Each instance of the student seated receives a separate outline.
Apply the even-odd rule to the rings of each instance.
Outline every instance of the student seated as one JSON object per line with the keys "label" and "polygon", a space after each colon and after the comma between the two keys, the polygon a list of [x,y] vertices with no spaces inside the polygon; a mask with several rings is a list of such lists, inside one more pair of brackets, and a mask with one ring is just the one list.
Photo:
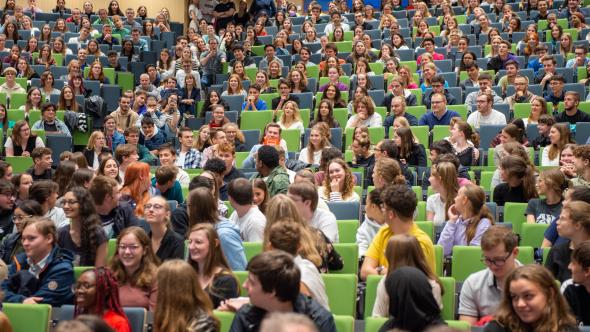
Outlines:
{"label": "student seated", "polygon": [[[235,316],[230,331],[259,331],[263,319],[267,313],[278,312],[293,312],[303,314],[311,319],[319,331],[326,332],[336,331],[333,315],[312,298],[307,297],[300,292],[301,274],[293,258],[290,254],[277,250],[272,250],[260,254],[251,259],[247,267],[249,274],[243,285],[249,292],[249,303],[241,306]],[[225,309],[236,308],[241,300],[230,300],[225,303]]]}
{"label": "student seated", "polygon": [[482,259],[487,268],[478,272],[472,274],[464,281],[459,300],[459,319],[468,322],[472,325],[476,325],[479,320],[487,316],[491,316],[495,314],[502,298],[502,294],[504,290],[504,282],[509,274],[521,263],[516,259],[518,255],[518,238],[510,229],[505,227],[496,225],[489,228],[484,234],[481,239]]}
{"label": "student seated", "polygon": [[27,220],[23,227],[22,239],[25,252],[16,256],[15,263],[10,265],[8,277],[2,284],[2,290],[5,302],[12,303],[34,304],[41,303],[57,307],[74,302],[72,288],[75,283],[73,265],[73,255],[67,250],[63,250],[57,246],[57,232],[54,224],[50,219],[34,217]]}
{"label": "student seated", "polygon": [[242,111],[251,111],[268,110],[266,102],[260,99],[259,98],[261,91],[261,87],[256,84],[252,84],[248,89],[248,95],[242,106]]}
{"label": "student seated", "polygon": [[565,298],[579,325],[590,326],[590,312],[588,308],[590,304],[590,241],[583,241],[572,253],[570,263],[568,267],[571,271],[573,284],[568,285],[563,292]]}

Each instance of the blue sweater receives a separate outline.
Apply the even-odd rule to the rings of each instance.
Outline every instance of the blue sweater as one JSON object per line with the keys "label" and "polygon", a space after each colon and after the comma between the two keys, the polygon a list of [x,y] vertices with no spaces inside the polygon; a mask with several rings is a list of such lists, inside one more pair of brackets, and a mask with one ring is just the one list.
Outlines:
{"label": "blue sweater", "polygon": [[435,125],[450,125],[450,120],[454,117],[461,117],[457,112],[447,109],[446,111],[440,119],[436,117],[432,111],[430,111],[422,116],[419,121],[419,125],[428,125],[431,131]]}

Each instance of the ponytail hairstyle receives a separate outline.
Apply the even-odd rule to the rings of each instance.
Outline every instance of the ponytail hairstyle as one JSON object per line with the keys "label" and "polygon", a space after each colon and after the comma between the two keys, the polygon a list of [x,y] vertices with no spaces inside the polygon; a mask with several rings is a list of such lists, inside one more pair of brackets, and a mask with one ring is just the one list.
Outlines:
{"label": "ponytail hairstyle", "polygon": [[554,192],[559,195],[561,202],[564,198],[564,194],[565,190],[570,189],[571,183],[559,169],[555,168],[556,169],[551,169],[545,170],[540,173],[539,178],[544,180],[546,188]]}
{"label": "ponytail hairstyle", "polygon": [[458,175],[456,166],[450,162],[439,162],[432,165],[431,175],[439,178],[441,183],[444,188],[444,196],[441,197],[445,203],[445,217],[447,221],[449,219],[448,214],[449,207],[454,204],[454,200],[457,195],[459,189],[459,185],[457,179]]}
{"label": "ponytail hairstyle", "polygon": [[465,232],[467,243],[470,243],[475,236],[476,232],[478,226],[480,221],[485,218],[489,219],[491,224],[494,224],[494,219],[489,209],[485,203],[486,201],[486,197],[485,193],[481,187],[473,184],[469,184],[464,187],[464,195],[469,201],[471,205],[472,213],[474,214]]}
{"label": "ponytail hairstyle", "polygon": [[522,144],[523,142],[523,130],[516,125],[511,123],[507,125],[501,130],[510,136],[516,141]]}
{"label": "ponytail hairstyle", "polygon": [[524,198],[527,201],[533,198],[538,198],[538,194],[536,190],[536,184],[535,180],[534,171],[527,161],[520,157],[516,156],[508,155],[502,159],[501,163],[501,167],[507,175],[507,178],[514,178],[521,179],[523,188]]}
{"label": "ponytail hairstyle", "polygon": [[468,123],[462,120],[458,120],[455,124],[456,125],[458,130],[462,132],[465,136],[466,140],[470,140],[473,144],[476,149],[479,147],[480,140],[479,135],[472,128]]}
{"label": "ponytail hairstyle", "polygon": [[523,145],[517,142],[509,142],[503,144],[504,151],[505,151],[507,156],[508,155],[518,156],[520,157],[527,162],[530,167],[532,168],[533,172],[536,172],[536,167],[531,159],[530,159],[528,151]]}
{"label": "ponytail hairstyle", "polygon": [[390,158],[379,158],[376,162],[374,168],[374,172],[382,177],[385,183],[389,184],[402,185],[407,185],[406,179],[403,174],[399,163],[397,160]]}

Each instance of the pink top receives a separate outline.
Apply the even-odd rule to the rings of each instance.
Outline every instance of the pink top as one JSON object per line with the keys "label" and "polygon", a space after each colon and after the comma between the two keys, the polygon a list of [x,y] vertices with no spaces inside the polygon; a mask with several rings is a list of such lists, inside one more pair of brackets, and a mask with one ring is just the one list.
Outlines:
{"label": "pink top", "polygon": [[120,302],[122,307],[142,307],[150,311],[155,311],[156,302],[157,298],[157,285],[154,279],[152,287],[148,290],[132,286],[127,283],[123,285],[119,286],[119,294]]}
{"label": "pink top", "polygon": [[[444,60],[444,55],[443,55],[439,53],[434,52],[432,55],[434,60]],[[417,64],[420,65],[421,63],[421,59],[422,55],[419,55],[417,59]]]}

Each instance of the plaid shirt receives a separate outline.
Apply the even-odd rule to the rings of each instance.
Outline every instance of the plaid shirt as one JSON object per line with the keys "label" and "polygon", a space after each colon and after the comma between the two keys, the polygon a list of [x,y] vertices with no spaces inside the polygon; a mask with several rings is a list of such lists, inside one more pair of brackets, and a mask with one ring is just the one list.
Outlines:
{"label": "plaid shirt", "polygon": [[[200,167],[201,157],[201,153],[196,149],[192,149],[187,152],[186,153],[184,161],[183,169],[196,169]],[[180,155],[181,151],[179,149],[176,154]]]}

